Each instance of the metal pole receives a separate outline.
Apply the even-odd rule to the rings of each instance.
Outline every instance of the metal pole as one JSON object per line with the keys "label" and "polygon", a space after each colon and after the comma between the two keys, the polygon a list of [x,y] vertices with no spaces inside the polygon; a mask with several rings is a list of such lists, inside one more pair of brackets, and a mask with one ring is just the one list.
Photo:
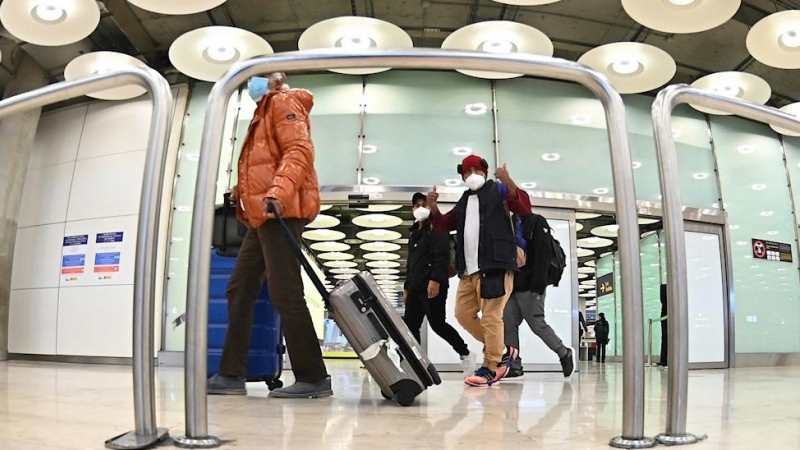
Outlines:
{"label": "metal pole", "polygon": [[623,279],[622,285],[624,325],[626,330],[625,359],[623,437],[611,443],[633,448],[652,447],[655,441],[643,437],[644,371],[644,343],[636,339],[643,334],[641,270],[638,242],[638,229],[632,166],[624,102],[605,77],[584,66],[571,61],[523,54],[504,55],[474,52],[433,49],[373,50],[366,52],[354,52],[332,49],[309,52],[291,52],[256,58],[236,64],[214,86],[209,99],[201,148],[192,226],[188,282],[186,355],[186,437],[178,440],[178,445],[218,444],[218,439],[208,436],[207,424],[206,371],[208,292],[215,178],[219,164],[225,108],[233,91],[251,77],[265,72],[380,67],[411,69],[451,70],[455,68],[515,73],[574,82],[585,86],[600,99],[606,111],[615,190],[617,194],[616,208],[620,226],[619,239]]}
{"label": "metal pole", "polygon": [[500,167],[500,148],[499,135],[498,106],[497,97],[496,84],[493,79],[491,82],[492,106],[493,130],[493,137],[495,164],[495,168]]}
{"label": "metal pole", "polygon": [[146,448],[162,440],[168,434],[166,429],[158,429],[156,425],[154,394],[154,347],[153,322],[155,305],[156,259],[156,246],[161,190],[167,143],[170,131],[173,100],[169,85],[163,77],[152,69],[131,67],[73,81],[57,83],[0,101],[0,118],[19,113],[31,109],[71,99],[111,88],[133,84],[143,86],[151,93],[153,106],[139,217],[135,271],[133,325],[133,378],[135,430],[105,442],[109,448]]}
{"label": "metal pole", "polygon": [[676,106],[688,103],[711,108],[752,120],[800,132],[800,119],[770,107],[716,94],[684,85],[673,85],[659,92],[652,106],[652,112],[663,199],[664,222],[667,235],[667,251],[669,276],[668,285],[669,346],[668,417],[666,432],[656,438],[665,445],[691,444],[698,441],[697,437],[686,432],[686,424],[688,389],[688,304],[687,271],[678,164],[671,125],[672,113]]}
{"label": "metal pole", "polygon": [[653,334],[653,320],[648,318],[648,349],[647,362],[647,366],[652,366],[652,357],[653,349],[652,345],[653,339],[652,340]]}

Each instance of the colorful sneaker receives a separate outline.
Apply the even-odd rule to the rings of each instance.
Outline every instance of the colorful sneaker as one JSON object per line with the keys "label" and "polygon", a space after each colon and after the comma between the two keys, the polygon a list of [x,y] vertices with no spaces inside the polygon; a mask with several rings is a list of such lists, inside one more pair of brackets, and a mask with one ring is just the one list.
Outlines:
{"label": "colorful sneaker", "polygon": [[563,373],[565,378],[570,378],[574,374],[575,368],[574,353],[572,349],[568,347],[568,353],[565,357],[560,359],[560,362],[562,366]]}
{"label": "colorful sneaker", "polygon": [[477,387],[490,386],[497,381],[497,373],[485,367],[482,367],[475,371],[473,375],[465,378],[465,384],[471,386]]}
{"label": "colorful sneaker", "polygon": [[497,367],[497,379],[494,381],[498,381],[506,376],[508,372],[513,366],[514,361],[518,358],[519,352],[515,347],[508,346],[505,353]]}
{"label": "colorful sneaker", "polygon": [[504,382],[508,382],[523,381],[525,377],[524,371],[520,368],[512,367],[506,374],[501,381]]}

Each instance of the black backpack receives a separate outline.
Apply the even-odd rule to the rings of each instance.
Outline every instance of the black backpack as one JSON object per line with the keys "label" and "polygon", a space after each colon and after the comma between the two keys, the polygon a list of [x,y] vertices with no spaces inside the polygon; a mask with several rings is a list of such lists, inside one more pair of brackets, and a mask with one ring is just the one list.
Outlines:
{"label": "black backpack", "polygon": [[558,288],[566,266],[566,255],[559,241],[553,237],[552,230],[551,228],[548,234],[550,237],[550,243],[552,250],[552,254],[550,263],[548,267],[547,280],[548,284]]}

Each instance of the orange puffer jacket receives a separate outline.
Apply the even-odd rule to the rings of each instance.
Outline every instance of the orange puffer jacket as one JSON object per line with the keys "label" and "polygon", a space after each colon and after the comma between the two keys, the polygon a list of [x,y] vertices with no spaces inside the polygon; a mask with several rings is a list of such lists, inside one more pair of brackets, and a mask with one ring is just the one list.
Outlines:
{"label": "orange puffer jacket", "polygon": [[237,210],[238,218],[250,228],[258,228],[267,221],[264,205],[264,198],[274,198],[280,201],[285,208],[281,217],[314,220],[320,211],[320,200],[318,179],[314,166],[314,148],[310,134],[309,114],[313,104],[313,96],[309,91],[300,89],[290,89],[282,91],[271,92],[260,100],[247,132],[238,164],[238,186],[240,199]]}

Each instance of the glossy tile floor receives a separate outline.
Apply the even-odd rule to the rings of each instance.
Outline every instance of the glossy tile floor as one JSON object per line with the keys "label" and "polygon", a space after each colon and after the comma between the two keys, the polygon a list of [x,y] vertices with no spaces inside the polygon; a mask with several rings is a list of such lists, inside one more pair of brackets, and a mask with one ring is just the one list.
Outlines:
{"label": "glossy tile floor", "polygon": [[[488,389],[465,388],[455,374],[447,374],[445,383],[424,394],[416,405],[405,409],[383,400],[375,386],[356,362],[330,363],[336,397],[316,400],[269,400],[264,385],[251,385],[249,397],[209,397],[209,431],[229,441],[224,448],[313,450],[322,449],[505,449],[528,448],[555,449],[604,449],[610,437],[621,430],[621,365],[588,366],[568,384],[558,374],[528,374],[525,382],[505,384]],[[13,362],[0,364],[0,449],[22,450],[79,449],[102,449],[104,440],[130,430],[133,424],[130,368]],[[800,448],[800,367],[690,372],[689,431],[710,436],[692,449],[767,449]],[[183,372],[179,369],[159,369],[157,388],[158,423],[179,436],[183,431]],[[647,368],[646,432],[651,435],[660,432],[665,416],[666,371]]]}

